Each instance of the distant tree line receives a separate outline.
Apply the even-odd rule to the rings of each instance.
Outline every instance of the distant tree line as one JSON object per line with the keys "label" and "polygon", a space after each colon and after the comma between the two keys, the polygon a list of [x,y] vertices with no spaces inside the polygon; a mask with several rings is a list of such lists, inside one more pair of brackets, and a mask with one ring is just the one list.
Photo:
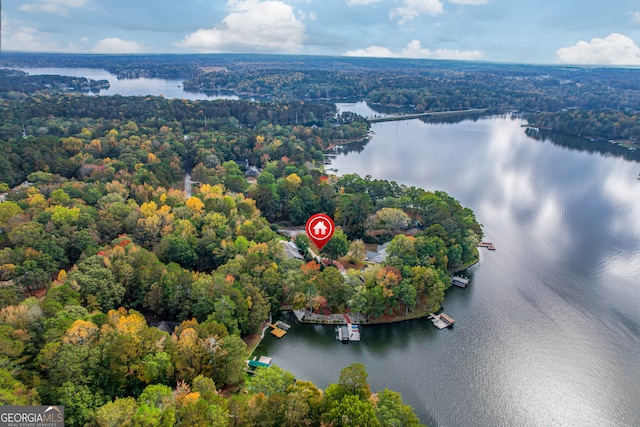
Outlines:
{"label": "distant tree line", "polygon": [[10,69],[0,69],[0,98],[15,99],[20,99],[30,95],[41,93],[77,92],[84,93],[97,93],[102,89],[106,89],[110,86],[108,80],[95,80],[82,77],[59,76],[47,75],[29,75],[22,71]]}
{"label": "distant tree line", "polygon": [[550,129],[564,134],[608,140],[613,139],[624,139],[640,143],[640,113],[630,113],[621,111],[603,110],[584,111],[584,110],[571,109],[560,112],[548,113],[549,112],[532,114],[529,120],[532,125]]}
{"label": "distant tree line", "polygon": [[[601,111],[636,116],[640,102],[640,73],[634,69],[473,63],[462,61],[409,60],[374,58],[338,58],[252,55],[164,55],[123,57],[86,55],[5,54],[0,62],[3,66],[52,66],[105,68],[122,78],[155,77],[184,79],[185,90],[200,92],[230,91],[242,96],[281,101],[335,101],[341,99],[366,100],[372,103],[405,107],[415,112],[456,110],[474,108],[486,108],[493,113],[516,111],[528,113],[560,114],[567,109],[577,110],[579,115],[596,120]],[[562,115],[555,119],[549,117],[544,121],[555,130],[574,135],[586,135],[585,130],[605,139],[626,138],[638,134],[628,128],[624,131],[600,124],[578,125],[561,123],[566,117]],[[57,77],[46,83],[44,75],[25,92],[33,94],[36,87],[59,81],[73,82],[74,87],[86,88],[86,82]],[[4,96],[19,97],[18,91],[9,91]],[[11,80],[17,84],[22,77],[13,76]],[[242,121],[254,119],[233,116]]]}

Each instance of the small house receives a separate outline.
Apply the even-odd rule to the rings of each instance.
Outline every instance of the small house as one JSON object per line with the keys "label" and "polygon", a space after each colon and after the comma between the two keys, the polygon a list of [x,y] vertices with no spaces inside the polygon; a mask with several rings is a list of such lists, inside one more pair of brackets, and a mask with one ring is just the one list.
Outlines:
{"label": "small house", "polygon": [[257,167],[253,166],[249,166],[245,174],[245,177],[250,178],[257,178],[260,174],[261,173],[259,169]]}
{"label": "small house", "polygon": [[295,259],[304,260],[304,257],[300,254],[300,250],[294,242],[282,240],[278,242],[283,245],[285,253],[288,259]]}

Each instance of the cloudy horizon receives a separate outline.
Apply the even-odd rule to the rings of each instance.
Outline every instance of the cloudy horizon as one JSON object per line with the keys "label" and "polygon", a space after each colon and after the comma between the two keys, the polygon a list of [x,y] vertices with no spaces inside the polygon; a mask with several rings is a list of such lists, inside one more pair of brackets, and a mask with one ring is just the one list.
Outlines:
{"label": "cloudy horizon", "polygon": [[120,0],[4,0],[2,14],[2,51],[119,54],[156,53],[259,53],[404,58],[444,59],[537,64],[623,65],[640,66],[640,4],[629,10],[629,1],[616,0],[606,3],[589,0],[581,1],[573,0],[547,5],[529,0],[288,0],[229,0],[225,2],[206,0],[131,2]]}

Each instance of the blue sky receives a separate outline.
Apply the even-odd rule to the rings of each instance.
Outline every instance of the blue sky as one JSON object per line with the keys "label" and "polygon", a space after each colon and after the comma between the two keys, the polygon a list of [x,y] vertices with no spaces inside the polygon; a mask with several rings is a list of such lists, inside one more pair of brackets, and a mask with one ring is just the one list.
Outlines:
{"label": "blue sky", "polygon": [[2,50],[95,53],[191,53],[212,52],[374,56],[474,60],[502,62],[640,65],[640,1],[626,0],[261,0],[3,0],[2,5]]}

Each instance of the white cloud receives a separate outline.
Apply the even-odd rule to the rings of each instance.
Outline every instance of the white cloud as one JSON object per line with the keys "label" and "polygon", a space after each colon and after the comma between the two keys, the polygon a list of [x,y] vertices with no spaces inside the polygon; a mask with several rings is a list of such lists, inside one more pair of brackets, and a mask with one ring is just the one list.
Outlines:
{"label": "white cloud", "polygon": [[345,52],[344,56],[373,57],[402,58],[433,59],[471,60],[480,60],[483,56],[483,52],[476,50],[469,50],[437,49],[433,50],[422,48],[420,41],[412,40],[401,52],[395,53],[385,47],[373,45],[368,48]]}
{"label": "white cloud", "polygon": [[349,6],[358,5],[366,5],[376,3],[381,1],[383,0],[348,0],[347,3]]}
{"label": "white cloud", "polygon": [[56,45],[45,38],[40,36],[36,29],[29,27],[17,27],[5,36],[3,36],[3,49],[13,51],[33,52],[54,51],[58,50]]}
{"label": "white cloud", "polygon": [[2,32],[1,36],[3,49],[11,51],[36,52],[51,51],[60,51],[59,47],[49,38],[45,37],[34,28],[26,25],[17,24],[9,19],[6,13],[2,12],[1,18]]}
{"label": "white cloud", "polygon": [[464,5],[476,5],[485,4],[489,2],[489,0],[449,0],[450,3]]}
{"label": "white cloud", "polygon": [[50,13],[62,16],[68,16],[68,10],[74,8],[78,8],[82,7],[86,4],[87,0],[42,0],[36,3],[27,3],[20,6],[20,10],[29,12],[46,13]]}
{"label": "white cloud", "polygon": [[392,52],[392,51],[385,47],[375,45],[371,45],[365,49],[360,49],[356,50],[348,51],[343,56],[362,57],[371,57],[394,58],[398,56]]}
{"label": "white cloud", "polygon": [[129,40],[125,40],[115,37],[111,37],[100,40],[93,49],[91,52],[101,54],[119,54],[140,53],[145,51],[145,47],[143,44],[136,41]]}
{"label": "white cloud", "polygon": [[555,58],[557,62],[569,64],[591,64],[614,65],[640,65],[640,49],[633,40],[621,34],[613,33],[603,39],[601,38],[593,38],[590,42],[580,41],[576,45],[562,48],[557,50]]}
{"label": "white cloud", "polygon": [[188,35],[177,45],[203,52],[234,52],[295,53],[300,51],[305,37],[305,25],[296,17],[292,7],[279,0],[229,0],[227,4],[231,9],[231,13],[225,17],[220,25],[212,29],[200,29]]}
{"label": "white cloud", "polygon": [[640,23],[640,12],[628,12],[628,13],[632,18],[632,22],[636,23]]}
{"label": "white cloud", "polygon": [[302,20],[317,20],[317,15],[313,12],[306,13],[302,10],[298,10],[298,15],[301,21]]}
{"label": "white cloud", "polygon": [[390,13],[390,17],[393,18],[397,16],[400,17],[399,24],[403,24],[416,18],[423,13],[427,13],[431,15],[436,15],[444,12],[443,5],[439,0],[402,0],[403,6],[393,9]]}

